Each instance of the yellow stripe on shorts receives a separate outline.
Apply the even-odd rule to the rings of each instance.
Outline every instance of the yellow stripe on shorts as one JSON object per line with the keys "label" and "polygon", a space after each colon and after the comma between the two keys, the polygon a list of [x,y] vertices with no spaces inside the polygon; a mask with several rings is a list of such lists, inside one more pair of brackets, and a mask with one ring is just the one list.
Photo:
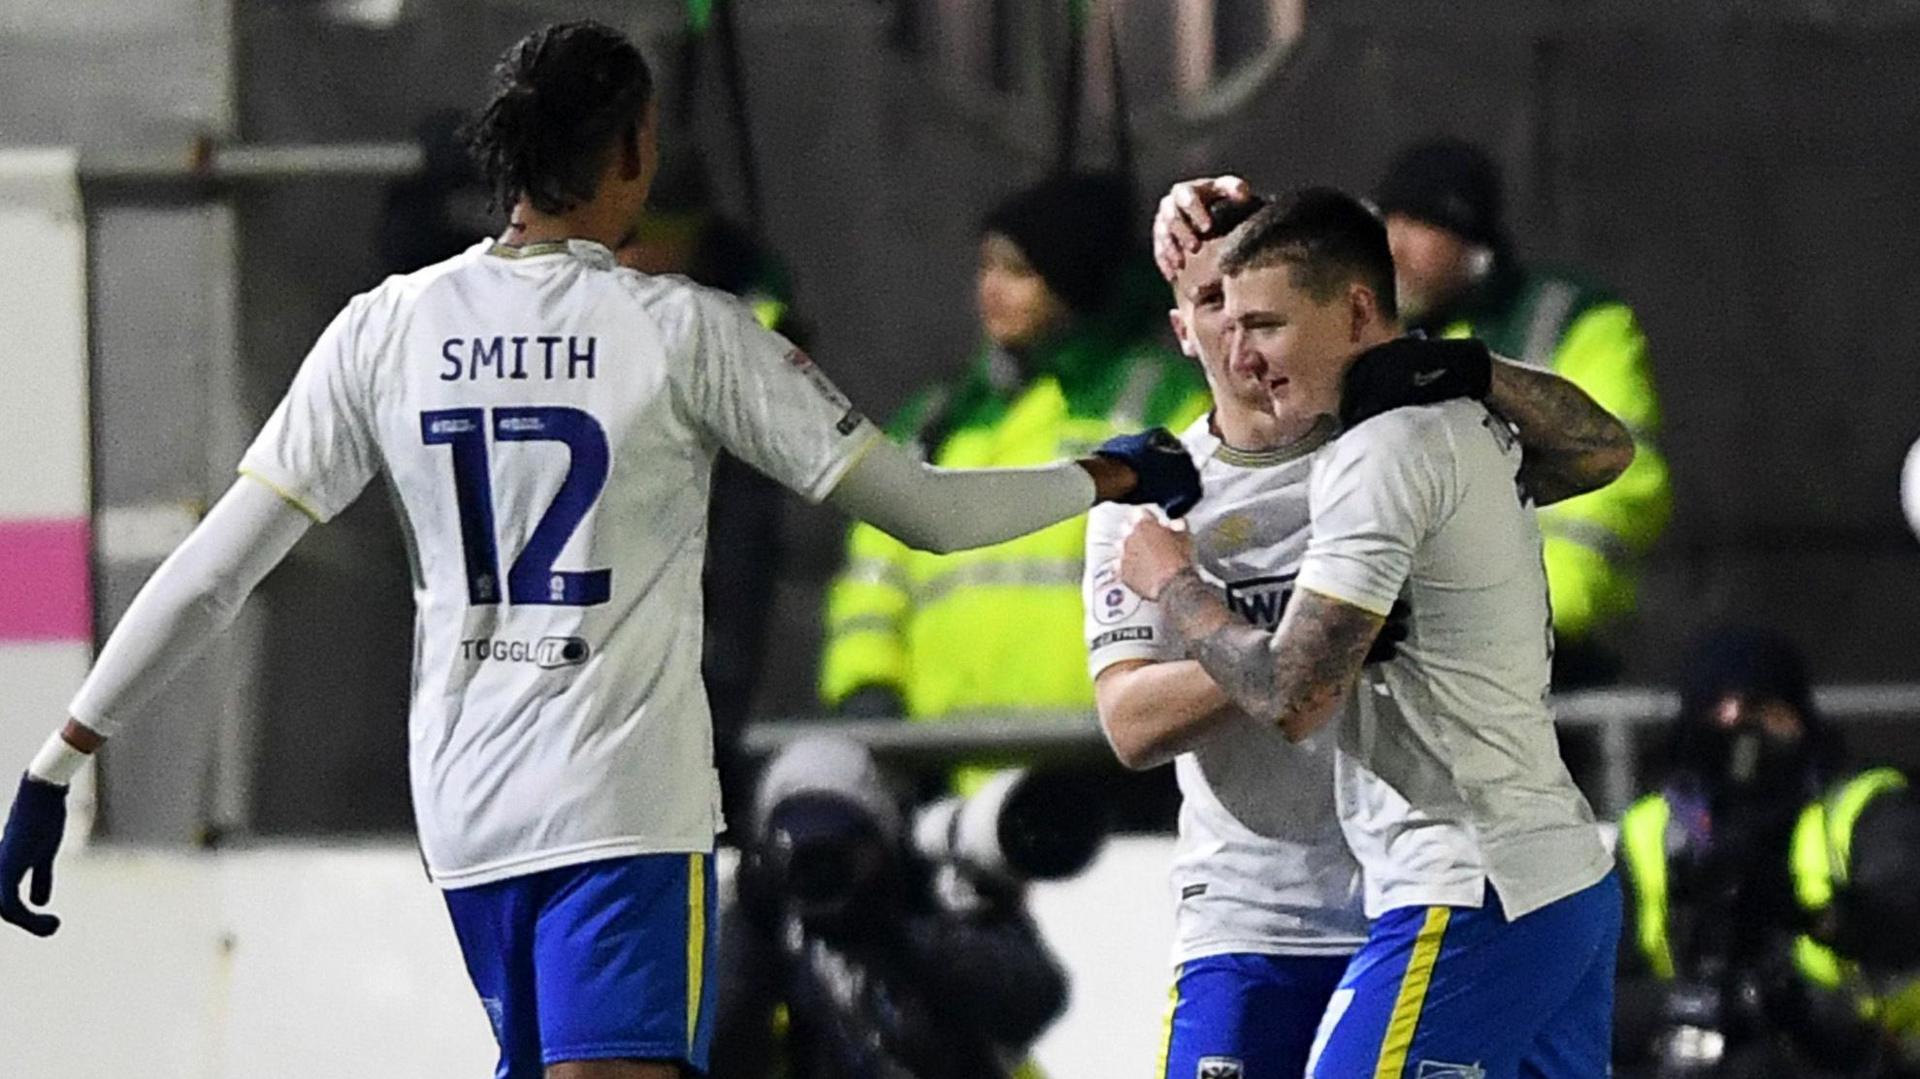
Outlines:
{"label": "yellow stripe on shorts", "polygon": [[1399,1079],[1404,1069],[1421,1015],[1444,933],[1450,920],[1451,907],[1435,906],[1428,909],[1423,925],[1416,939],[1389,1022],[1373,1079]]}
{"label": "yellow stripe on shorts", "polygon": [[693,1051],[699,1024],[704,972],[704,953],[706,928],[705,881],[705,859],[702,854],[694,853],[689,856],[689,927],[687,949],[687,1050],[690,1055]]}
{"label": "yellow stripe on shorts", "polygon": [[1179,1002],[1179,992],[1180,968],[1176,967],[1163,1020],[1164,1031],[1155,1075],[1156,1079],[1167,1079],[1174,1029],[1175,1016]]}

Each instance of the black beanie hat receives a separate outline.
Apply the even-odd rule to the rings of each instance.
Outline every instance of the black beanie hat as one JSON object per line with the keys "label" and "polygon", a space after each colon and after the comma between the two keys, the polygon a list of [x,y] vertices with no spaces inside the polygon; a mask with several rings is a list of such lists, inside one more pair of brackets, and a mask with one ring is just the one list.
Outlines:
{"label": "black beanie hat", "polygon": [[1447,230],[1468,241],[1498,250],[1504,248],[1502,180],[1498,165],[1479,147],[1454,139],[1439,139],[1404,149],[1388,169],[1375,198],[1381,215],[1399,213]]}
{"label": "black beanie hat", "polygon": [[1121,272],[1133,251],[1130,187],[1120,177],[1109,174],[1072,173],[1055,176],[1015,194],[994,208],[982,222],[981,233],[999,233],[1015,243],[1051,290],[1078,314],[1096,313],[1110,305]]}
{"label": "black beanie hat", "polygon": [[1805,759],[1810,783],[1823,783],[1838,766],[1843,748],[1839,732],[1826,721],[1814,702],[1811,682],[1802,654],[1792,641],[1772,630],[1738,627],[1720,629],[1697,642],[1690,652],[1679,683],[1681,705],[1669,748],[1673,762],[1685,767],[1697,760],[1715,731],[1712,711],[1723,696],[1733,692],[1754,700],[1776,699],[1792,707],[1800,715],[1806,731]]}
{"label": "black beanie hat", "polygon": [[1697,643],[1681,680],[1681,714],[1690,721],[1707,717],[1723,696],[1734,692],[1750,699],[1782,701],[1811,722],[1816,718],[1809,677],[1798,649],[1783,636],[1767,630],[1740,628],[1723,629]]}

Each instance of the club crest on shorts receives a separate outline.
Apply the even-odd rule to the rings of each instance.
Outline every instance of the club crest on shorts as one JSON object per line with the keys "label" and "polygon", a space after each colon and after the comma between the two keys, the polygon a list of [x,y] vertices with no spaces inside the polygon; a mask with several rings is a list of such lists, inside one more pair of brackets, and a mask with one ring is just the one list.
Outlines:
{"label": "club crest on shorts", "polygon": [[1196,1070],[1196,1079],[1244,1079],[1244,1067],[1241,1059],[1221,1056],[1207,1056],[1199,1059]]}
{"label": "club crest on shorts", "polygon": [[1415,1079],[1486,1079],[1487,1071],[1476,1064],[1449,1063],[1423,1060],[1418,1063]]}

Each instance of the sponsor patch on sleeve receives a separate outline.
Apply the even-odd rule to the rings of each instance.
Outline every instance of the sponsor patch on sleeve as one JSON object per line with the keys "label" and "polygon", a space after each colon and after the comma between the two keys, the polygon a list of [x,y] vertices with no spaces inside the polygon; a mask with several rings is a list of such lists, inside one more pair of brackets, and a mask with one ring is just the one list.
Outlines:
{"label": "sponsor patch on sleeve", "polygon": [[1103,633],[1095,637],[1090,645],[1090,650],[1098,650],[1119,643],[1131,641],[1152,641],[1154,637],[1153,628],[1145,626],[1136,626],[1121,628]]}
{"label": "sponsor patch on sleeve", "polygon": [[805,377],[816,392],[833,407],[842,410],[841,418],[835,424],[835,431],[842,436],[850,435],[861,426],[864,418],[825,373],[821,371],[804,350],[796,346],[787,354],[787,362]]}

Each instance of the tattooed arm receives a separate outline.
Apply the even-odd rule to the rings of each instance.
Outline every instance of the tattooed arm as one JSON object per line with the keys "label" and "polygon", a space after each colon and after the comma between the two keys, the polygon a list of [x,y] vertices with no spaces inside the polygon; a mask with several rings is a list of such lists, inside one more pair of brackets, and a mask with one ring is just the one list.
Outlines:
{"label": "tattooed arm", "polygon": [[1520,477],[1537,504],[1544,506],[1601,488],[1619,476],[1632,463],[1636,450],[1629,429],[1571,381],[1538,369],[1511,362],[1495,360],[1489,406],[1516,426],[1524,454]]}
{"label": "tattooed arm", "polygon": [[1176,575],[1159,596],[1175,631],[1187,644],[1190,653],[1238,706],[1251,715],[1276,722],[1289,739],[1299,741],[1329,721],[1355,685],[1368,652],[1384,622],[1383,617],[1303,588],[1295,593],[1277,631],[1271,635],[1234,617],[1190,567]]}

